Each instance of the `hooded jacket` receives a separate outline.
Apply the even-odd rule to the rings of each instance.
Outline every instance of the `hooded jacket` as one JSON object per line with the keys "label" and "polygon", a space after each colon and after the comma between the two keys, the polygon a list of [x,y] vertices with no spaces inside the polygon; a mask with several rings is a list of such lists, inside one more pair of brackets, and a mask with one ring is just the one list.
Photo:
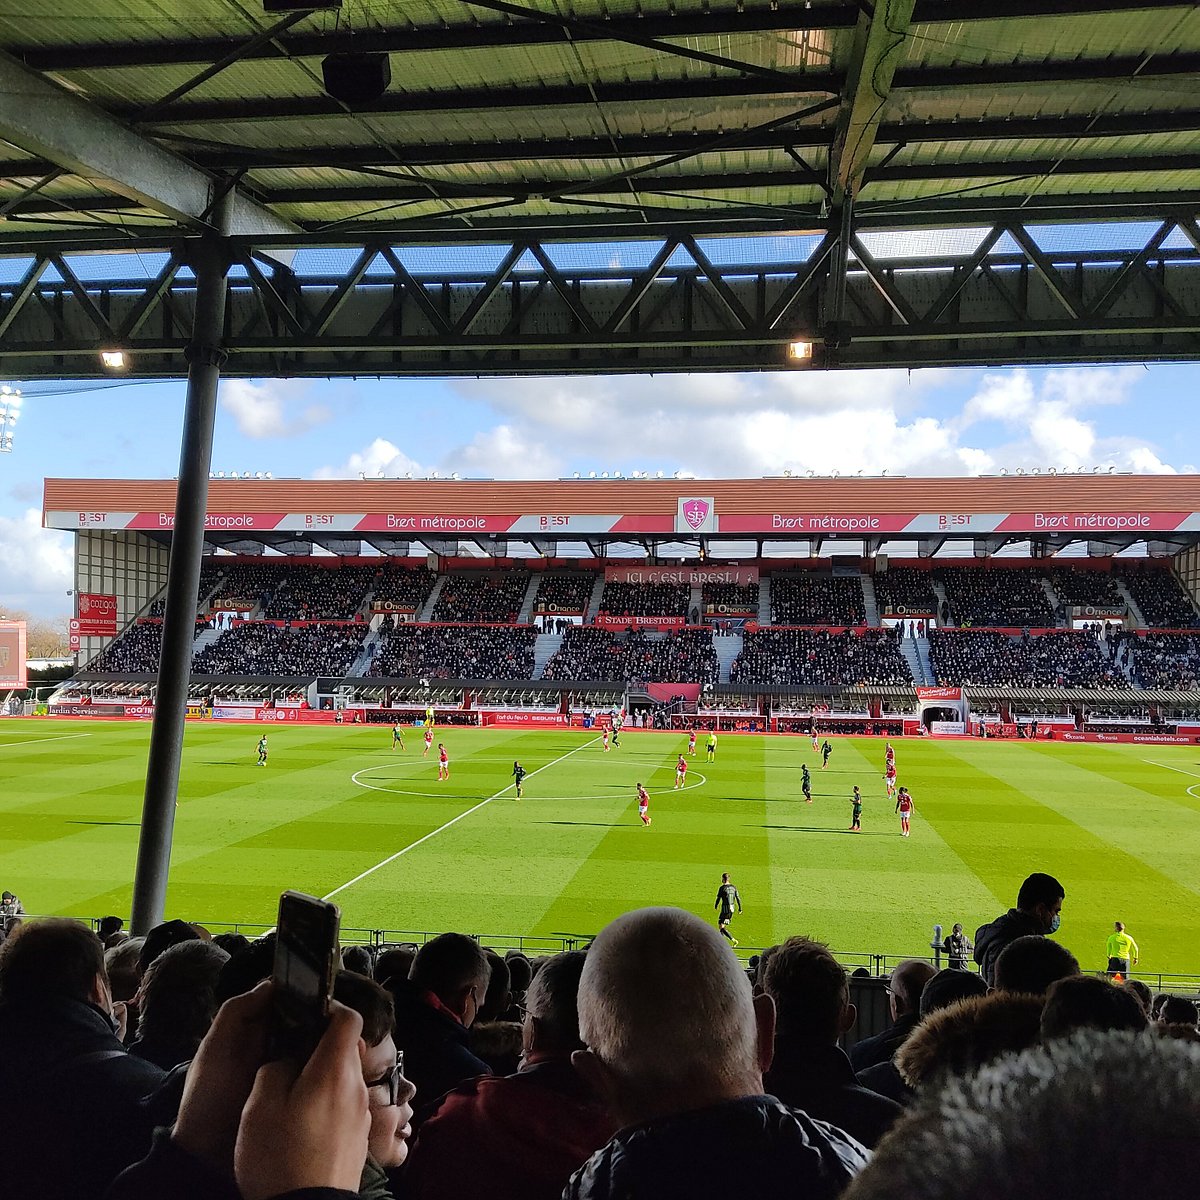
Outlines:
{"label": "hooded jacket", "polygon": [[980,972],[988,986],[994,986],[994,973],[996,961],[1003,950],[1018,938],[1031,935],[1044,936],[1046,931],[1035,916],[1014,908],[993,921],[980,927],[975,934],[974,960],[980,965]]}
{"label": "hooded jacket", "polygon": [[813,1119],[768,1095],[743,1098],[622,1129],[575,1174],[563,1194],[563,1200],[719,1200],[751,1193],[759,1200],[779,1200],[802,1197],[806,1200],[834,1200],[868,1161],[868,1151],[843,1131]]}

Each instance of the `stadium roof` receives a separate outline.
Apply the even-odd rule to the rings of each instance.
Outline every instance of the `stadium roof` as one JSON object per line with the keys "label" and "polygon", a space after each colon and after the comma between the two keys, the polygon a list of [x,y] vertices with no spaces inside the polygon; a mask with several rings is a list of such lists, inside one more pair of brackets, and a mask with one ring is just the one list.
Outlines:
{"label": "stadium roof", "polygon": [[[1191,0],[808,0],[526,0],[327,0],[319,10],[265,13],[261,1],[31,0],[0,22],[0,259],[0,369],[9,378],[98,376],[97,349],[122,347],[131,374],[180,374],[196,289],[188,240],[219,227],[233,282],[224,336],[225,372],[246,375],[458,374],[783,367],[791,342],[816,347],[805,362],[824,367],[1200,358],[1200,101],[1200,8]],[[324,63],[348,54],[386,54],[392,81],[374,98],[348,104],[325,91]]]}
{"label": "stadium roof", "polygon": [[[357,537],[385,548],[415,542],[446,552],[458,540],[477,542],[503,557],[511,538],[549,554],[566,542],[662,544],[680,542],[708,545],[732,539],[743,543],[742,557],[764,541],[811,544],[852,538],[878,548],[890,541],[919,539],[930,554],[948,540],[971,541],[984,553],[1011,541],[1031,539],[1052,550],[1085,539],[1105,554],[1138,541],[1155,542],[1162,553],[1178,550],[1200,538],[1200,478],[1195,476],[1047,475],[968,478],[779,478],[734,480],[582,479],[535,482],[476,480],[317,480],[213,479],[209,485],[208,539],[219,544],[329,542],[348,555]],[[157,535],[169,535],[174,520],[175,480],[46,479],[43,516],[48,526],[67,529],[133,529]]]}
{"label": "stadium roof", "polygon": [[[1200,16],[1194,3],[1151,0],[823,0],[784,4],[747,0],[524,0],[345,0],[339,9],[267,14],[256,1],[200,0],[166,7],[154,0],[33,0],[0,19],[7,131],[5,238],[83,222],[115,230],[201,226],[207,217],[177,176],[237,182],[243,231],[286,233],[291,225],[342,239],[385,227],[470,232],[597,224],[642,231],[648,223],[714,222],[725,228],[813,228],[846,197],[857,197],[860,211],[958,220],[984,206],[1028,213],[1046,205],[1098,211],[1135,200],[1195,201],[1200,192]],[[321,61],[332,52],[388,54],[392,84],[375,99],[351,105],[325,94]],[[92,132],[85,142],[56,119],[64,113]]]}

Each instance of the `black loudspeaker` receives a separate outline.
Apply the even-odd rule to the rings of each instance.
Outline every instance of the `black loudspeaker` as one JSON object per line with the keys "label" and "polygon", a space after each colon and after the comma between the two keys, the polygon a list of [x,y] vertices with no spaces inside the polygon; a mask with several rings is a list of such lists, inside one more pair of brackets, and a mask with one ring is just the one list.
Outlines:
{"label": "black loudspeaker", "polygon": [[325,91],[332,97],[351,105],[368,103],[380,97],[387,89],[391,81],[390,59],[386,53],[340,53],[327,56],[322,63],[322,68]]}

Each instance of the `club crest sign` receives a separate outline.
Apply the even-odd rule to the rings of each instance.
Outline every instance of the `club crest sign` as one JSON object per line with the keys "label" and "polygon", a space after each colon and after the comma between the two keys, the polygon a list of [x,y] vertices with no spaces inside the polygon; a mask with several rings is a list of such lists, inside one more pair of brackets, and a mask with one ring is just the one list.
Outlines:
{"label": "club crest sign", "polygon": [[685,533],[711,533],[717,530],[715,506],[713,497],[683,497],[679,499],[676,523],[676,532]]}

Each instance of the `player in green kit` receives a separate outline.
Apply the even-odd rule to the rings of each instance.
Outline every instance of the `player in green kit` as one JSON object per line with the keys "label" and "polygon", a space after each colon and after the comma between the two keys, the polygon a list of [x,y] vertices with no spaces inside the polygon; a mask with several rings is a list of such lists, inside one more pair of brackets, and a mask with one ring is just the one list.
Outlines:
{"label": "player in green kit", "polygon": [[268,755],[267,735],[264,733],[260,738],[257,745],[257,750],[258,758],[257,765],[266,767],[267,763]]}
{"label": "player in green kit", "polygon": [[812,804],[811,777],[807,764],[802,764],[802,774],[801,783],[802,793],[807,803]]}
{"label": "player in green kit", "polygon": [[392,748],[394,749],[398,744],[402,752],[405,748],[402,728],[399,721],[392,726]]}
{"label": "player in green kit", "polygon": [[514,765],[512,773],[514,779],[515,789],[515,798],[520,799],[523,795],[523,781],[526,775],[526,771],[518,761],[514,761]]}
{"label": "player in green kit", "polygon": [[861,832],[862,797],[858,786],[854,786],[852,798],[852,822],[850,830],[856,832]]}

